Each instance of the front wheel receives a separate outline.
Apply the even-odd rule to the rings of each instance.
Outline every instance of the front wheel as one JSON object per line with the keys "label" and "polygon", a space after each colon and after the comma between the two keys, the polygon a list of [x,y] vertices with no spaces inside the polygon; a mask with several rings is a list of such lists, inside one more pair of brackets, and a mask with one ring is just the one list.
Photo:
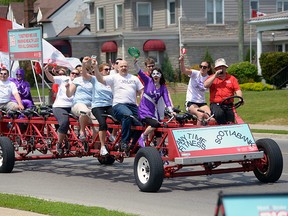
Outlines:
{"label": "front wheel", "polygon": [[11,141],[8,137],[0,137],[0,173],[11,173],[14,167],[15,161],[15,154],[14,147]]}
{"label": "front wheel", "polygon": [[256,144],[259,150],[264,152],[264,158],[261,159],[261,164],[255,168],[254,173],[257,179],[263,183],[267,183],[276,182],[281,176],[283,168],[283,159],[281,151],[278,145],[274,140],[265,138],[264,139],[260,139],[256,141]]}
{"label": "front wheel", "polygon": [[155,148],[151,147],[144,147],[146,148],[141,148],[137,153],[134,162],[134,175],[136,182],[136,183],[141,191],[146,192],[157,192],[160,188],[162,184],[164,176],[164,172],[163,163],[161,157],[159,153]]}

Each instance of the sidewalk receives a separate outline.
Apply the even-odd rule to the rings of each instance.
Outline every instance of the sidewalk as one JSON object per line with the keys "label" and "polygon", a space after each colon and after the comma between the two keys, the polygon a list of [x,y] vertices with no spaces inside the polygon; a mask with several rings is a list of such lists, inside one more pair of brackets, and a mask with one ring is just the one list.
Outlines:
{"label": "sidewalk", "polygon": [[253,124],[249,124],[251,130],[252,129],[261,129],[265,130],[263,129],[270,130],[283,130],[288,131],[288,125],[267,125]]}
{"label": "sidewalk", "polygon": [[[279,130],[288,131],[288,125],[267,125],[253,124],[249,124],[250,129],[254,129],[271,130]],[[253,136],[256,138],[266,138],[277,139],[281,139],[288,140],[288,134],[282,134],[264,133],[253,133]]]}
{"label": "sidewalk", "polygon": [[19,210],[15,209],[12,209],[0,207],[0,216],[44,216],[44,215],[32,212]]}

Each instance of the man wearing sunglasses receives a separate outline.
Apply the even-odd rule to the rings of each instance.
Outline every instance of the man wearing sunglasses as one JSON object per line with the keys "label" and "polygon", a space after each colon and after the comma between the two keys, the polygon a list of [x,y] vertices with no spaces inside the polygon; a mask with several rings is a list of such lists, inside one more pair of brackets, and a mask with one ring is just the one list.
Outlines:
{"label": "man wearing sunglasses", "polygon": [[[208,77],[211,72],[211,66],[209,62],[205,61],[201,62],[199,66],[200,70],[199,71],[197,70],[185,68],[184,59],[184,55],[181,55],[179,59],[181,72],[189,76],[190,77],[187,90],[186,97],[186,108],[188,112],[197,116],[197,125],[205,125],[204,121],[203,120],[208,118],[211,113],[211,111],[209,107],[206,102],[205,95],[206,90],[207,90],[204,86],[204,82]],[[199,111],[199,109],[203,111],[205,112],[203,112]]]}
{"label": "man wearing sunglasses", "polygon": [[[16,78],[9,78],[9,80],[16,84],[17,89],[21,99],[23,105],[25,109],[27,108],[31,108],[35,105],[34,104],[30,90],[30,83],[24,80],[25,76],[25,72],[23,68],[22,70],[21,68],[16,70]],[[17,102],[13,95],[11,98],[12,101]]]}
{"label": "man wearing sunglasses", "polygon": [[114,68],[110,70],[110,75],[116,74],[119,73],[119,62],[122,61],[122,58],[118,57],[118,59],[117,57],[114,64],[112,64],[112,68]]}
{"label": "man wearing sunglasses", "polygon": [[[8,81],[9,73],[8,69],[4,68],[2,68],[0,72],[0,109],[3,109],[7,111],[11,110],[15,110],[19,109],[23,111],[24,107],[22,103],[21,98],[18,92],[18,90],[15,83],[14,83],[9,80]],[[11,101],[11,96],[13,95],[16,101],[16,102]]]}

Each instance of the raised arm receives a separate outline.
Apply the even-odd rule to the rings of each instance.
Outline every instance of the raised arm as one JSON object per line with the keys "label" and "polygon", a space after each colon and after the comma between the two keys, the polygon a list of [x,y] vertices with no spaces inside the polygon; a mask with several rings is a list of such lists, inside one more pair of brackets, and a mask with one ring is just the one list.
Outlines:
{"label": "raised arm", "polygon": [[44,71],[47,78],[50,82],[54,83],[55,82],[54,79],[53,75],[48,71],[48,64],[46,64],[45,68],[44,66]]}
{"label": "raised arm", "polygon": [[[87,56],[83,58],[82,63],[82,75],[83,79],[88,80],[90,80],[92,76],[91,75],[90,73],[89,75],[89,70],[91,70],[91,68],[88,62],[90,61],[90,57]],[[93,66],[93,61],[92,64]]]}
{"label": "raised arm", "polygon": [[181,73],[188,75],[191,75],[191,69],[189,69],[185,68],[184,57],[184,55],[182,55],[179,57],[180,67]]}
{"label": "raised arm", "polygon": [[99,82],[105,85],[106,85],[106,81],[104,79],[102,75],[99,71],[98,65],[97,60],[94,66],[94,74],[96,78],[98,81]]}

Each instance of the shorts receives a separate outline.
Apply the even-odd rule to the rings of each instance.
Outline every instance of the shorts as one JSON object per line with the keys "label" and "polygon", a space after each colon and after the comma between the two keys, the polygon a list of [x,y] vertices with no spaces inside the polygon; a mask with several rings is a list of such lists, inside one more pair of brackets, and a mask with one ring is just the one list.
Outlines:
{"label": "shorts", "polygon": [[92,121],[90,121],[94,124],[98,124],[98,121],[97,121],[92,113],[90,108],[86,105],[83,103],[77,103],[73,105],[71,109],[72,114],[78,117],[81,115],[80,111],[85,112],[87,116],[89,116]]}
{"label": "shorts", "polygon": [[193,105],[194,104],[198,106],[199,108],[203,106],[207,105],[207,103],[199,103],[188,101],[187,100],[185,104],[188,109],[191,105]]}
{"label": "shorts", "polygon": [[3,109],[7,111],[11,110],[15,110],[18,109],[18,104],[12,101],[9,101],[9,102],[1,104],[0,105],[0,109]]}

